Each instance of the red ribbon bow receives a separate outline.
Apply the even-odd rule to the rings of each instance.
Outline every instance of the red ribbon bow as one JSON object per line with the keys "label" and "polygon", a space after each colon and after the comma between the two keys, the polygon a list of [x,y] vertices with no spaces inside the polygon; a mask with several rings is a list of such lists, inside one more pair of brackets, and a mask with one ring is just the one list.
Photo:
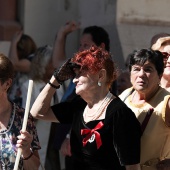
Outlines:
{"label": "red ribbon bow", "polygon": [[94,129],[81,129],[81,135],[86,135],[87,133],[87,136],[83,139],[82,143],[83,141],[83,146],[85,146],[90,138],[91,138],[92,134],[95,134],[96,141],[97,147],[98,150],[102,144],[101,138],[100,137],[100,133],[99,133],[95,130],[101,129],[104,125],[102,121],[100,121],[96,126]]}

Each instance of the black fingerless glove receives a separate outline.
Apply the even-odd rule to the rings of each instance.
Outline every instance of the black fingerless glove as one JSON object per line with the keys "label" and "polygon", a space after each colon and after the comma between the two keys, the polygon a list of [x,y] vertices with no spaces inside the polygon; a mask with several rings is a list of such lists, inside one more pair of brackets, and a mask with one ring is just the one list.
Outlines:
{"label": "black fingerless glove", "polygon": [[56,79],[60,85],[62,85],[64,81],[69,80],[67,79],[71,79],[75,77],[75,74],[73,70],[72,64],[71,61],[70,63],[71,59],[68,59],[57,71],[57,68],[54,72],[54,74],[53,74]]}

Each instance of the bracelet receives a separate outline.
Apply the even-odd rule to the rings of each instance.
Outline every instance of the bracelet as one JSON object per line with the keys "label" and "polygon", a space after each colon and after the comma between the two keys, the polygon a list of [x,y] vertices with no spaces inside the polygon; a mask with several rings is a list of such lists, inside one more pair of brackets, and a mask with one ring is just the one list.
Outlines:
{"label": "bracelet", "polygon": [[60,87],[60,85],[57,86],[53,84],[49,81],[48,84],[52,87],[56,89],[59,89]]}
{"label": "bracelet", "polygon": [[31,153],[30,154],[28,157],[24,157],[22,154],[22,159],[25,160],[27,160],[32,157],[33,153],[33,151],[31,147],[30,149]]}

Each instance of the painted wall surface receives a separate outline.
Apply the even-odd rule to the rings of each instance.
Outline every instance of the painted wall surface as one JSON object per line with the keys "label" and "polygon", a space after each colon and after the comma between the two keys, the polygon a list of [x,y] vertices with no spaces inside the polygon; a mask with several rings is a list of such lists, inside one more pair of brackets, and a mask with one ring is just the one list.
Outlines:
{"label": "painted wall surface", "polygon": [[129,0],[131,1],[123,0],[118,0],[117,11],[117,17],[119,22],[125,22],[138,23],[142,23],[148,25],[152,24],[157,25],[163,24],[164,25],[170,25],[170,15],[169,11],[170,7],[170,3],[169,0]]}
{"label": "painted wall surface", "polygon": [[169,11],[170,7],[170,2],[167,0],[133,0],[127,1],[131,3],[129,3],[128,4],[126,0],[118,0],[117,3],[117,26],[121,43],[123,55],[125,60],[129,53],[130,53],[135,49],[146,48],[150,47],[150,41],[152,37],[156,34],[161,32],[165,32],[170,33],[169,27],[170,23],[170,15]]}
{"label": "painted wall surface", "polygon": [[7,56],[8,56],[9,53],[10,43],[9,41],[0,41],[0,53],[2,53]]}
{"label": "painted wall surface", "polygon": [[123,58],[120,48],[120,44],[118,47],[118,41],[116,41],[118,34],[115,25],[116,5],[116,1],[110,0],[85,0],[87,1],[81,0],[73,0],[75,1],[67,0],[47,0],[49,1],[43,0],[25,0],[24,9],[24,17],[23,22],[24,28],[24,32],[32,36],[35,40],[38,46],[46,44],[52,44],[55,36],[58,30],[61,25],[65,24],[66,21],[70,20],[74,20],[81,23],[81,30],[71,33],[68,37],[67,43],[66,47],[67,53],[70,57],[75,52],[76,52],[78,48],[80,35],[83,29],[88,26],[92,25],[96,25],[104,27],[108,32],[110,36],[111,44],[111,51],[115,57],[117,61],[119,66],[122,67],[122,62]]}
{"label": "painted wall surface", "polygon": [[[59,28],[63,25],[69,20],[78,18],[77,17],[77,0],[72,1],[66,0],[25,0],[24,23],[24,31],[32,36],[35,40],[38,46],[48,44],[52,45],[57,34]],[[73,33],[68,36],[68,43],[67,48],[66,48],[69,54],[70,54],[76,51],[77,47],[77,39],[78,33]]]}
{"label": "painted wall surface", "polygon": [[96,25],[101,26],[108,32],[110,39],[110,52],[112,53],[114,60],[115,60],[118,67],[123,68],[124,66],[124,60],[123,56],[120,42],[116,24],[116,11],[117,1],[115,0],[89,0],[83,1],[85,0],[79,0],[79,19],[82,24],[82,28],[92,25]]}
{"label": "painted wall surface", "polygon": [[83,1],[85,0],[80,0],[79,7],[79,17],[82,23],[83,28],[84,27],[90,25],[94,25],[94,24],[103,26],[108,25],[109,25],[113,24],[114,16],[113,14],[114,10],[115,2],[117,1],[109,0],[89,0]]}

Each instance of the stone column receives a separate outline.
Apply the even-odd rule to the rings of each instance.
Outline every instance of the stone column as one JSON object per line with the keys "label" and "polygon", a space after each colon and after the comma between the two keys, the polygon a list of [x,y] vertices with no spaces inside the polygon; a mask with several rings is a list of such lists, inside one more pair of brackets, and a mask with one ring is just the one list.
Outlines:
{"label": "stone column", "polygon": [[10,41],[12,37],[16,31],[21,30],[21,26],[17,20],[17,0],[0,0],[0,41]]}

